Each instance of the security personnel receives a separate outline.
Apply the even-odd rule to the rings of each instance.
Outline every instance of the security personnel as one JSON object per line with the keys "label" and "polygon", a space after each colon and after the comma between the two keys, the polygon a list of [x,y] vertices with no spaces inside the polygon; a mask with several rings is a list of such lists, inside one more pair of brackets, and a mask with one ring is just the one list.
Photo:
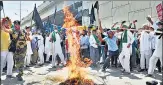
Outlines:
{"label": "security personnel", "polygon": [[14,58],[17,70],[19,71],[17,76],[16,76],[18,80],[18,81],[22,81],[23,80],[22,75],[23,75],[24,61],[26,54],[27,49],[26,38],[25,32],[22,30],[20,30],[20,21],[16,20],[15,22],[14,20],[14,29],[10,30],[11,29],[7,30],[7,28],[5,31],[10,33],[12,36],[14,41],[15,39],[16,43],[16,49],[14,53]]}

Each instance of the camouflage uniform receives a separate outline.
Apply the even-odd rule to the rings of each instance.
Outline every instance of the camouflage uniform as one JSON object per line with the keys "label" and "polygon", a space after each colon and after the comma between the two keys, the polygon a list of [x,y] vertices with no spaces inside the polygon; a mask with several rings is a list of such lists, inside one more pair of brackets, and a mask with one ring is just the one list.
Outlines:
{"label": "camouflage uniform", "polygon": [[24,61],[24,57],[25,59],[27,49],[26,38],[25,31],[24,33],[21,29],[20,31],[13,31],[12,36],[16,41],[16,50],[14,54],[14,58],[17,70],[19,71],[17,77],[19,78],[23,75]]}

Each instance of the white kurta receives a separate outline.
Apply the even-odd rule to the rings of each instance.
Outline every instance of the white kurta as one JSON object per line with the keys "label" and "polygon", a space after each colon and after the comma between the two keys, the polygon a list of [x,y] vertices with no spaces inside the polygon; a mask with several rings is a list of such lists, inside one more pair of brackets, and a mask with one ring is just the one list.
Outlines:
{"label": "white kurta", "polygon": [[[27,64],[28,65],[29,65],[31,60],[31,56],[33,53],[31,45],[31,41],[27,41],[27,51],[24,61],[25,68]],[[30,32],[29,38],[32,39],[32,33]]]}
{"label": "white kurta", "polygon": [[142,53],[149,54],[150,51],[151,53],[151,45],[152,37],[150,36],[151,35],[144,31],[141,32],[140,41],[140,52]]}
{"label": "white kurta", "polygon": [[52,51],[51,47],[52,49],[52,43],[50,41],[50,37],[48,35],[45,40],[45,51],[46,57],[46,61],[49,61],[50,55],[52,55],[51,49]]}
{"label": "white kurta", "polygon": [[140,65],[141,69],[145,69],[145,59],[146,61],[146,68],[150,67],[149,66],[149,60],[152,54],[152,49],[151,42],[152,44],[152,39],[151,35],[144,31],[141,32],[140,41],[140,52],[141,56],[140,61]]}
{"label": "white kurta", "polygon": [[43,37],[40,35],[38,35],[38,44],[39,50],[38,51],[40,60],[40,64],[43,64],[44,62],[44,58],[43,54],[44,50],[44,45],[43,41],[44,41]]}
{"label": "white kurta", "polygon": [[56,53],[60,53],[58,54],[62,53],[61,43],[61,39],[59,35],[59,34],[56,33],[56,41],[54,43],[54,52]]}
{"label": "white kurta", "polygon": [[[25,54],[29,55],[33,54],[31,46],[31,41],[27,41],[27,53]],[[31,40],[32,38],[32,33],[30,31],[30,36],[29,36]]]}
{"label": "white kurta", "polygon": [[151,41],[151,49],[155,49],[156,41],[156,35],[154,35],[155,33],[153,30],[151,33],[150,31]]}
{"label": "white kurta", "polygon": [[45,54],[48,54],[52,52],[50,52],[51,48],[51,42],[49,41],[50,39],[50,37],[46,37],[45,42]]}

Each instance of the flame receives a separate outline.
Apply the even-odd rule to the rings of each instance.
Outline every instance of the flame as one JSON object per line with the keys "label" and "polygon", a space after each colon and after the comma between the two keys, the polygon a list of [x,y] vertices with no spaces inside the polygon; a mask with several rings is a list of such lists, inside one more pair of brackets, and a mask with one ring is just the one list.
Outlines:
{"label": "flame", "polygon": [[81,68],[86,67],[90,66],[91,62],[92,64],[92,61],[88,59],[83,59],[86,61],[84,62],[83,63],[80,57],[80,41],[79,43],[80,39],[79,31],[78,27],[79,25],[73,16],[73,14],[69,11],[69,7],[64,7],[63,10],[63,12],[65,16],[64,21],[63,28],[66,28],[66,33],[68,41],[68,49],[70,53],[70,57],[71,56],[69,61],[68,64],[69,73],[68,78],[69,79],[79,78],[83,80],[84,78],[85,80],[86,71],[83,69]]}

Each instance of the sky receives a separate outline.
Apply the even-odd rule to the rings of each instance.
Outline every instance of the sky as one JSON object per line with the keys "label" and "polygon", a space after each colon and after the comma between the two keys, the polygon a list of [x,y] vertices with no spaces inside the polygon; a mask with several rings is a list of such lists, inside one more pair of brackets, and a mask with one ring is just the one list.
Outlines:
{"label": "sky", "polygon": [[[2,19],[4,16],[4,15],[5,12],[5,16],[8,16],[12,21],[16,20],[20,20],[20,1],[3,1],[4,11],[4,12],[3,14],[3,11],[1,11],[1,13]],[[34,7],[34,5],[35,3],[37,8],[41,3],[42,5],[43,1],[21,1],[21,10],[22,8],[21,13],[21,18],[26,17],[29,13],[33,11]]]}

